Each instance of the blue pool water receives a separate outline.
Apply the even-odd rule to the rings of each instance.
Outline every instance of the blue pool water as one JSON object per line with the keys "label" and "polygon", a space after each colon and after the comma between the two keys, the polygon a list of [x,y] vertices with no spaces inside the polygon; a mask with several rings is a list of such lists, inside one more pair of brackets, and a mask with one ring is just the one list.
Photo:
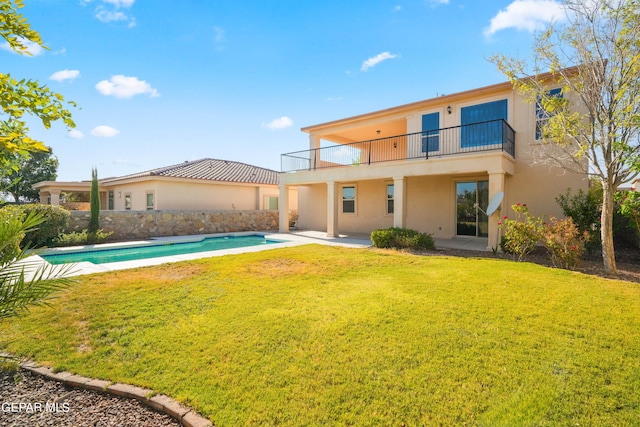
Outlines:
{"label": "blue pool water", "polygon": [[110,248],[47,254],[40,255],[51,264],[62,264],[86,261],[96,264],[135,260],[218,250],[261,245],[279,243],[283,242],[279,240],[267,239],[261,235],[251,235],[247,236],[231,236],[206,238],[196,242],[179,242],[153,243],[148,245],[132,247]]}

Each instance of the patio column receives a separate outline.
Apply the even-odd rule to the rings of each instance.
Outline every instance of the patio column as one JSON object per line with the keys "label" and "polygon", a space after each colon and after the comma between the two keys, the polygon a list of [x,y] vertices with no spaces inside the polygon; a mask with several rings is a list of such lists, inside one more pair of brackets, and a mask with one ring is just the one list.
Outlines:
{"label": "patio column", "polygon": [[279,186],[279,233],[289,233],[289,190],[287,186],[281,183]]}
{"label": "patio column", "polygon": [[338,187],[334,181],[329,181],[331,182],[327,182],[327,237],[339,237],[338,224],[338,208],[339,204],[338,199],[338,194],[337,187]]}
{"label": "patio column", "polygon": [[403,176],[401,177],[394,177],[394,214],[393,221],[394,227],[405,228],[406,208],[406,202],[405,177]]}
{"label": "patio column", "polygon": [[49,203],[48,200],[49,193],[44,191],[40,191],[39,194],[40,204],[41,204],[45,205]]}
{"label": "patio column", "polygon": [[[487,250],[491,250],[494,248],[500,249],[498,222],[501,217],[501,210],[503,207],[504,201],[499,208],[488,218],[488,243]],[[497,173],[489,173],[489,202],[491,202],[496,195],[501,192],[504,192],[505,184],[505,172],[499,172]]]}
{"label": "patio column", "polygon": [[316,149],[320,148],[320,137],[314,133],[309,135],[310,142],[309,146],[310,150],[309,160],[310,158],[309,170],[315,170],[317,165],[316,162],[316,158],[318,153]]}
{"label": "patio column", "polygon": [[54,206],[58,206],[60,202],[60,196],[61,190],[57,189],[51,189],[53,190],[49,190],[49,191],[51,198],[51,202],[50,204]]}

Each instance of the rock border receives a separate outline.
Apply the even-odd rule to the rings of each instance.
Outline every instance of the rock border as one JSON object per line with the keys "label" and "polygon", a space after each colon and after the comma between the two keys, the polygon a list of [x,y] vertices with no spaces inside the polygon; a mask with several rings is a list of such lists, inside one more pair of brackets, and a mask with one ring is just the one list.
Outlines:
{"label": "rock border", "polygon": [[189,408],[182,405],[167,395],[161,394],[154,394],[153,390],[127,384],[95,379],[73,374],[69,372],[55,372],[50,368],[41,366],[34,362],[27,361],[19,363],[21,368],[50,380],[60,382],[70,387],[89,390],[137,400],[149,408],[168,415],[178,421],[183,427],[214,427],[211,421]]}

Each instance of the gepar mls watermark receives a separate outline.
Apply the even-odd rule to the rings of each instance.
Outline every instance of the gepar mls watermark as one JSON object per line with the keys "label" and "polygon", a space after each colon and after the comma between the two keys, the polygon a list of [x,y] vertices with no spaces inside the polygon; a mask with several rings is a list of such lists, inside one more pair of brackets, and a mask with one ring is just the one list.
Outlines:
{"label": "gepar mls watermark", "polygon": [[10,413],[26,413],[30,414],[35,413],[68,413],[70,410],[70,406],[68,402],[58,403],[60,402],[3,402],[0,406],[0,412],[7,414]]}

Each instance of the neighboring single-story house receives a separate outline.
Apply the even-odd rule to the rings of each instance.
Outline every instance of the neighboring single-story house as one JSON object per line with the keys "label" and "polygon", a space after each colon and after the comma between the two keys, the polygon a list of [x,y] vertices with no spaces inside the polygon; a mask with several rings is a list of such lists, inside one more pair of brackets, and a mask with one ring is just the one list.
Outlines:
{"label": "neighboring single-story house", "polygon": [[[555,198],[569,189],[588,190],[588,175],[534,162],[531,146],[541,143],[541,125],[548,116],[541,113],[541,107],[527,102],[515,92],[511,83],[506,82],[489,86],[306,127],[301,130],[309,134],[309,149],[282,155],[282,174],[280,178],[280,232],[288,231],[287,209],[289,189],[298,188],[298,227],[324,231],[331,237],[342,233],[369,233],[376,229],[394,226],[410,228],[430,233],[436,238],[473,237],[487,242],[487,248],[498,247],[498,218],[506,215],[513,216],[510,206],[518,202],[528,204],[533,214],[563,216]],[[488,217],[485,213],[491,200],[502,197],[501,210]]]}
{"label": "neighboring single-story house", "polygon": [[[279,173],[273,170],[233,161],[206,158],[198,160],[185,162],[125,176],[99,179],[99,188],[102,210],[237,210],[277,210],[279,206]],[[40,191],[41,203],[46,204],[59,205],[61,193],[90,191],[91,181],[73,182],[44,181],[35,184],[34,188]],[[287,196],[290,201],[288,209],[295,210],[297,206],[297,191],[293,188]]]}

